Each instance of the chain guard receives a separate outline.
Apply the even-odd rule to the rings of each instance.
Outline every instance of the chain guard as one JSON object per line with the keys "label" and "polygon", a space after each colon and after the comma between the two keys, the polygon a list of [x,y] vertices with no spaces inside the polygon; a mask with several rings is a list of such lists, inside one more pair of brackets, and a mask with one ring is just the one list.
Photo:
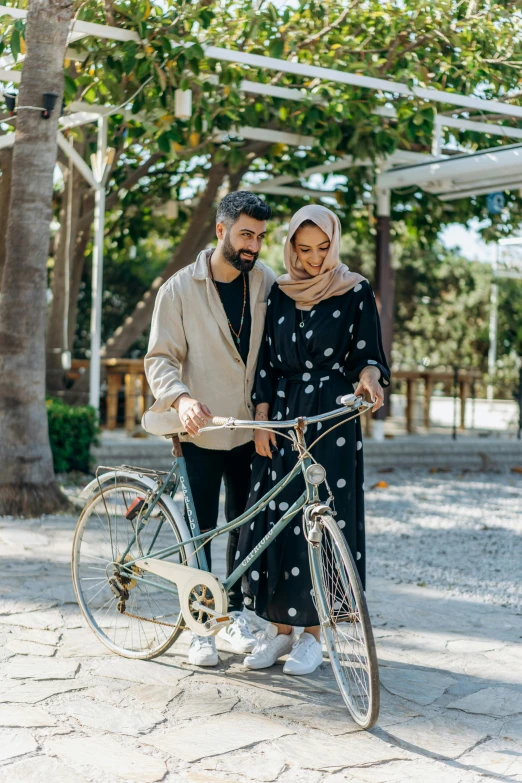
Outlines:
{"label": "chain guard", "polygon": [[[175,584],[178,590],[180,606],[185,626],[199,636],[211,636],[216,634],[222,624],[209,622],[213,618],[223,617],[227,614],[228,602],[226,592],[220,580],[208,572],[186,566],[151,558],[138,561],[140,571],[150,572]],[[195,610],[191,607],[196,599],[201,604],[200,597],[203,597],[204,601],[212,613],[207,614],[202,611]]]}

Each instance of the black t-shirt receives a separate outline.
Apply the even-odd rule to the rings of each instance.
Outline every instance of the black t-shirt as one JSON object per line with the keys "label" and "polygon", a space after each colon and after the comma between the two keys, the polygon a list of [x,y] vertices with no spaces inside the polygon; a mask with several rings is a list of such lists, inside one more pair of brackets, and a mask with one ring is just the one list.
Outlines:
{"label": "black t-shirt", "polygon": [[[229,283],[215,281],[226,315],[234,330],[238,334],[240,328],[244,297],[244,291],[243,274],[239,274],[237,278]],[[249,277],[246,273],[246,302],[243,325],[240,336],[240,342],[238,346],[235,335],[231,332],[234,343],[238,350],[243,361],[246,365],[249,349],[251,330],[251,317],[249,295]]]}

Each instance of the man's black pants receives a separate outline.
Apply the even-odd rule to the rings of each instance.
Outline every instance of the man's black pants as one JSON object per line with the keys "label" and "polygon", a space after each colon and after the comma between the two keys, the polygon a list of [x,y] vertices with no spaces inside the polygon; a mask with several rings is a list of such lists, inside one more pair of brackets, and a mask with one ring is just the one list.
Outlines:
{"label": "man's black pants", "polygon": [[[185,459],[196,512],[201,532],[212,530],[217,526],[221,480],[225,485],[225,517],[228,523],[244,512],[248,498],[251,472],[251,463],[254,452],[254,445],[252,441],[246,444],[227,451],[200,448],[194,443],[186,442],[181,445]],[[227,577],[234,569],[240,530],[239,528],[228,533],[226,560]],[[240,579],[228,592],[229,611],[239,611],[244,607]],[[210,546],[210,542],[205,545],[205,551],[209,567],[212,570]]]}

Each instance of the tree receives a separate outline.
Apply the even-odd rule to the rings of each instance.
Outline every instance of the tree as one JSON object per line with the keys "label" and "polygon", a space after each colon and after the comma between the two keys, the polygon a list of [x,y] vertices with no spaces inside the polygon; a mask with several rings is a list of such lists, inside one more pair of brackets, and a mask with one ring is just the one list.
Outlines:
{"label": "tree", "polygon": [[[510,100],[509,91],[517,86],[520,70],[520,19],[517,2],[463,4],[457,0],[395,3],[376,0],[363,4],[307,0],[294,7],[257,2],[170,5],[119,6],[114,14],[116,24],[135,26],[149,43],[141,49],[134,41],[116,47],[107,41],[88,43],[89,54],[78,79],[89,97],[121,103],[122,89],[134,95],[132,111],[138,123],[131,129],[138,139],[146,138],[173,163],[191,153],[206,156],[207,186],[203,198],[209,225],[213,214],[207,210],[230,171],[260,172],[298,177],[307,167],[345,155],[374,158],[392,153],[397,147],[429,152],[435,113],[444,108],[392,94],[380,94],[348,85],[333,84],[206,59],[201,44],[206,42],[251,53],[298,59],[303,62],[451,90]],[[201,212],[196,206],[181,243],[165,270],[106,344],[107,355],[120,356],[128,351],[149,321],[158,284],[191,259],[207,240],[206,231],[200,232]],[[401,220],[424,227],[426,236],[433,237],[442,224],[472,214],[469,201],[445,206],[434,197],[417,192],[396,197],[394,207]],[[285,130],[313,136],[316,142],[312,150],[293,149],[284,144],[269,145],[248,160],[250,145],[234,139],[233,127],[244,125]],[[347,227],[352,211],[373,184],[374,172],[370,167],[349,171],[349,185],[341,195],[337,207]],[[304,90],[309,100],[301,103],[241,92],[241,80],[245,79]],[[190,120],[176,120],[173,113],[173,92],[177,88],[193,90],[194,110]],[[304,199],[278,198],[274,204],[278,216],[302,205]],[[473,134],[458,135],[468,147],[501,144]],[[387,120],[376,112],[391,99],[397,115]],[[520,216],[520,201],[513,195],[509,203],[511,217]],[[215,145],[214,130],[230,134],[225,144]],[[471,204],[474,213],[485,211],[485,197]],[[508,231],[508,223],[498,220],[494,230]],[[90,5],[85,15],[95,13]]]}
{"label": "tree", "polygon": [[0,282],[5,263],[6,241],[7,227],[9,211],[9,204],[11,181],[12,157],[12,149],[8,148],[0,151],[0,170],[1,174],[0,181]]}
{"label": "tree", "polygon": [[[307,0],[278,7],[262,1],[194,3],[123,1],[109,8],[113,24],[138,33],[140,41],[117,42],[90,36],[73,43],[66,67],[66,103],[76,100],[124,107],[110,119],[109,142],[116,151],[107,190],[107,254],[114,242],[122,253],[130,235],[138,243],[137,227],[147,230],[147,221],[131,219],[131,210],[145,215],[158,198],[179,200],[181,219],[163,227],[173,255],[137,299],[133,290],[131,308],[121,308],[125,319],[106,339],[106,355],[127,355],[149,322],[156,290],[161,281],[192,259],[211,236],[214,204],[226,187],[280,174],[298,181],[305,169],[349,154],[359,159],[386,156],[399,147],[429,153],[436,112],[459,113],[454,107],[434,105],[403,96],[217,61],[204,55],[204,44],[286,59],[507,101],[516,100],[520,68],[521,36],[517,1],[464,3],[454,0],[353,2]],[[393,194],[392,215],[399,234],[403,226],[416,230],[420,244],[433,242],[441,225],[487,214],[485,197],[448,203],[413,188],[413,192]],[[372,166],[351,169],[333,204],[346,230],[359,237],[376,234],[370,198],[375,176]],[[92,193],[77,198],[73,187],[75,226],[72,239],[70,325],[74,324],[76,301],[93,216]],[[59,380],[63,306],[63,231],[59,231],[51,277],[54,294],[48,336],[49,360],[58,362]],[[315,142],[311,148],[259,143],[239,138],[234,127],[251,126],[312,136]],[[240,87],[244,80],[300,90],[305,100],[295,102],[245,91]],[[519,194],[510,193],[505,214],[492,220],[490,237],[509,232],[521,217]],[[279,221],[306,202],[306,197],[267,196]],[[188,120],[175,117],[175,90],[192,89],[194,111]],[[503,144],[505,140],[467,132],[457,134],[458,142],[469,149]],[[88,161],[93,149],[90,131],[74,129],[67,133]],[[101,3],[89,0],[78,11],[84,21],[106,23]],[[63,191],[56,195],[55,214],[66,214],[67,171]],[[11,38],[3,38],[12,51],[20,47],[16,23]],[[396,117],[382,116],[382,108],[394,106]],[[510,118],[494,118],[510,126]],[[89,281],[86,269],[82,285]]]}
{"label": "tree", "polygon": [[[45,402],[45,355],[46,267],[48,253],[54,168],[56,160],[56,135],[64,82],[63,62],[73,7],[72,0],[32,0],[28,10],[26,32],[27,52],[19,91],[16,136],[13,154],[10,205],[0,307],[0,461],[0,514],[35,516],[65,507],[67,502],[55,482],[48,432]],[[30,107],[42,107],[44,94],[56,94],[57,106],[48,119],[43,119],[40,111]]]}

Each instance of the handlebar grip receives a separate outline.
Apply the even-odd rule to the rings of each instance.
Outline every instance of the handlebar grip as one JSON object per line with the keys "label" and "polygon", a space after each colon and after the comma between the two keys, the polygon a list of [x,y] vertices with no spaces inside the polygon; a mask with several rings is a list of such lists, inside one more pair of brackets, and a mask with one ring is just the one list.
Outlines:
{"label": "handlebar grip", "polygon": [[227,424],[227,423],[230,419],[227,417],[221,417],[217,416],[212,418],[212,424],[215,426],[222,426]]}

